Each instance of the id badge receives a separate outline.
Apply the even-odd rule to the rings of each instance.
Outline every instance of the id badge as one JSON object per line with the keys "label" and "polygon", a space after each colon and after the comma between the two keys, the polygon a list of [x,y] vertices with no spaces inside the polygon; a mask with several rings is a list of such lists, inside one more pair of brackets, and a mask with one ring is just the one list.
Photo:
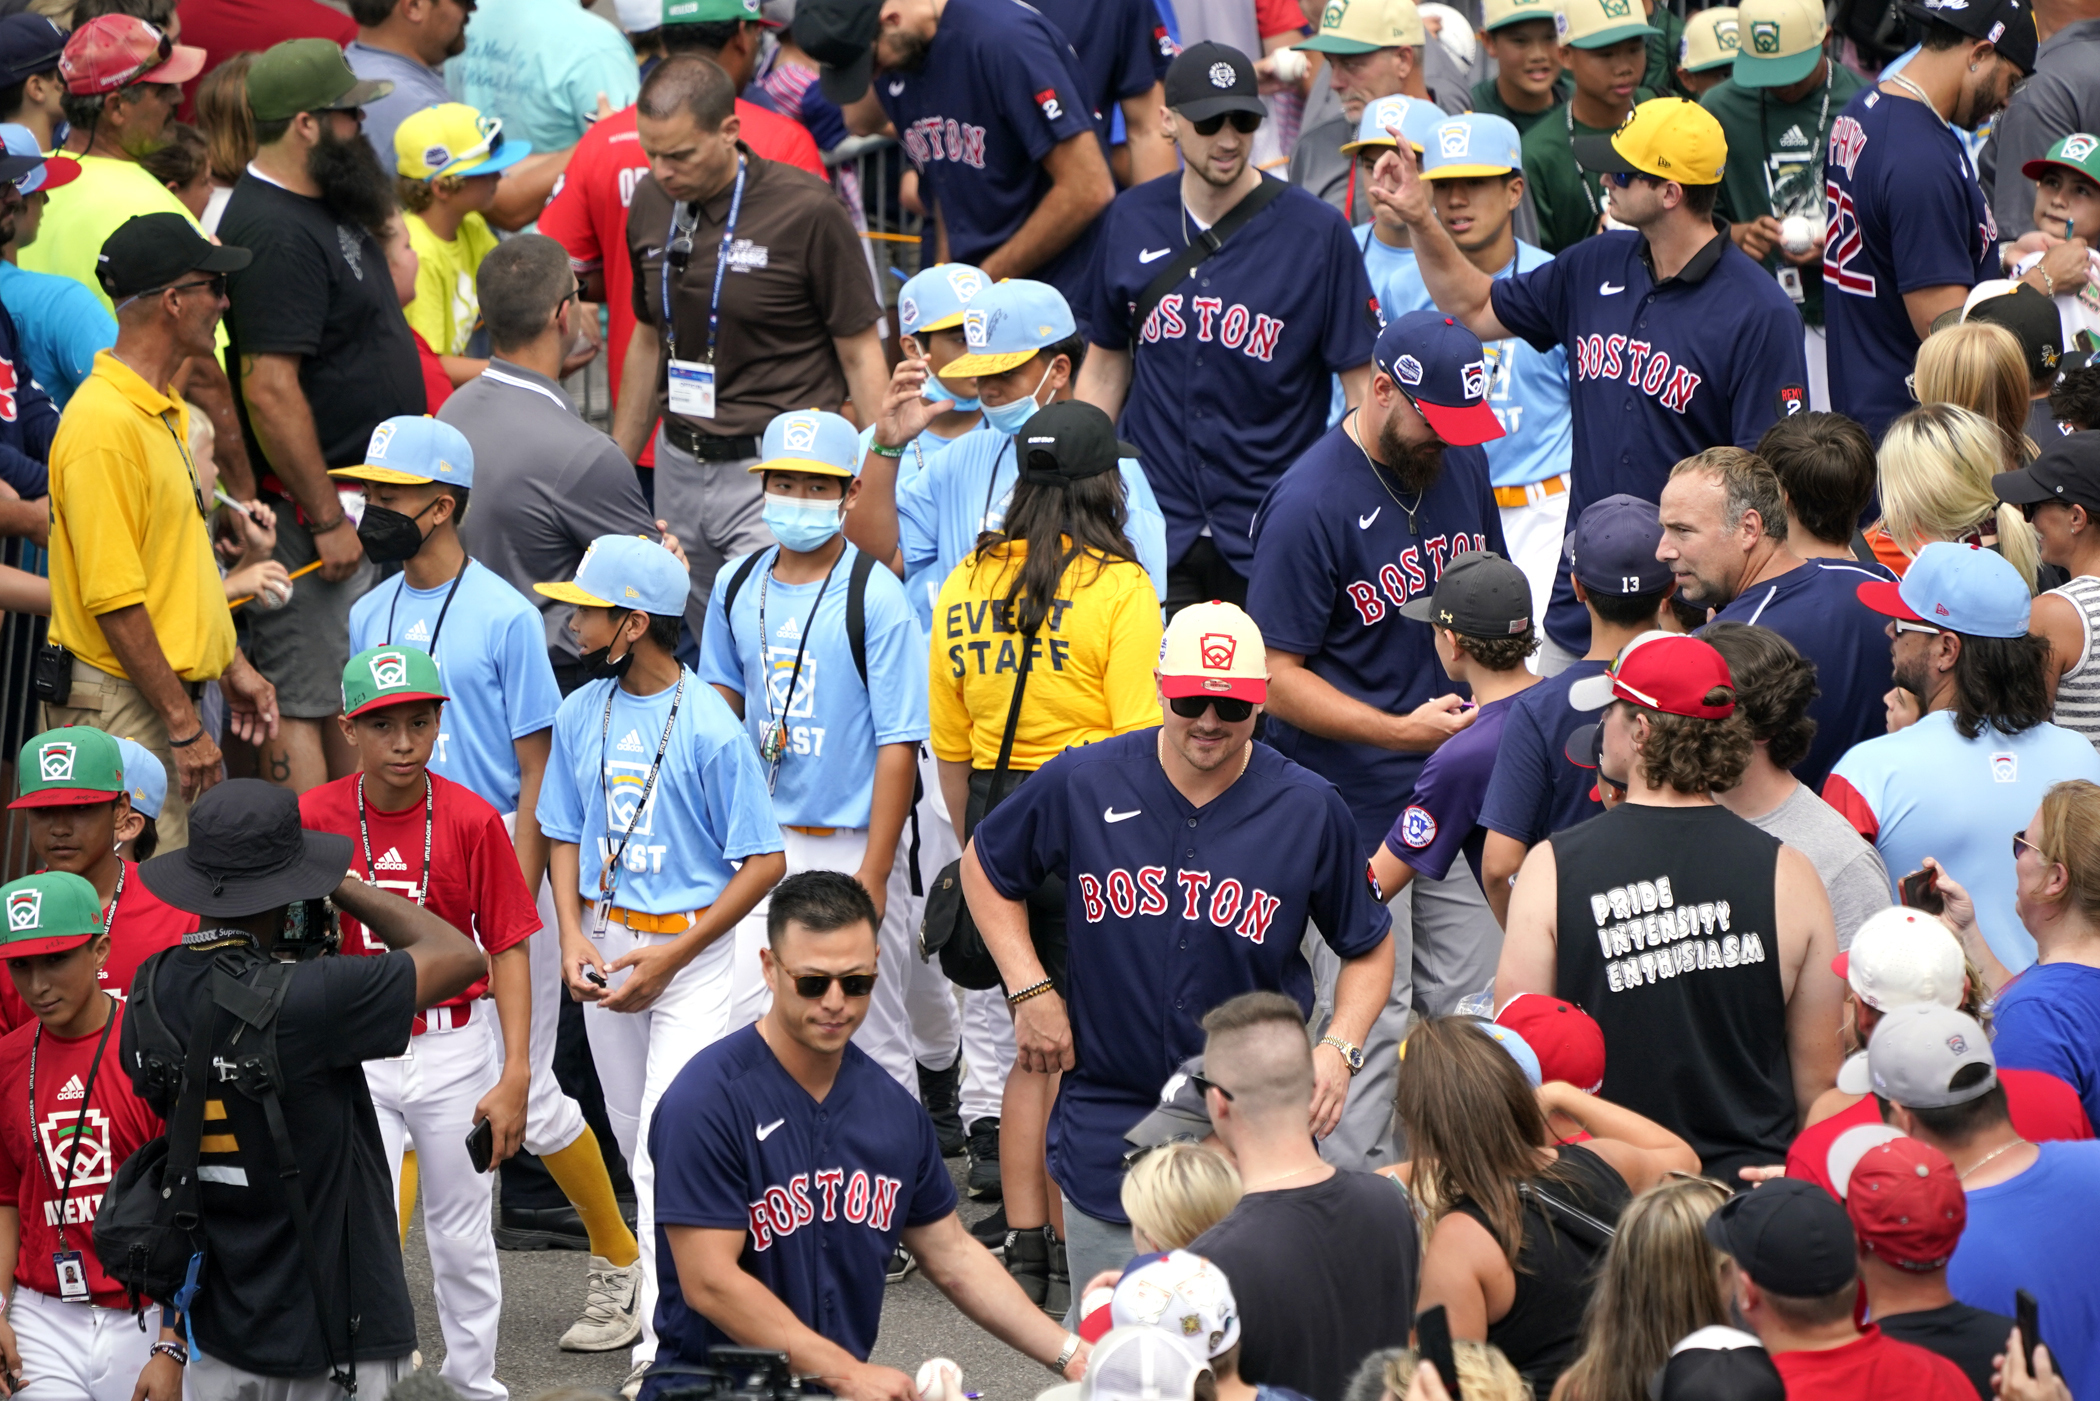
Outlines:
{"label": "id badge", "polygon": [[55,1250],[52,1257],[58,1282],[60,1299],[65,1302],[87,1304],[90,1300],[90,1291],[81,1252],[74,1250]]}
{"label": "id badge", "polygon": [[595,918],[590,937],[595,941],[603,942],[608,926],[611,901],[604,899],[595,902]]}
{"label": "id badge", "polygon": [[711,363],[673,359],[668,364],[668,409],[682,417],[712,420],[716,415],[715,369]]}
{"label": "id badge", "polygon": [[1805,296],[1800,269],[1787,265],[1777,270],[1776,274],[1779,285],[1795,304],[1800,305],[1805,302]]}

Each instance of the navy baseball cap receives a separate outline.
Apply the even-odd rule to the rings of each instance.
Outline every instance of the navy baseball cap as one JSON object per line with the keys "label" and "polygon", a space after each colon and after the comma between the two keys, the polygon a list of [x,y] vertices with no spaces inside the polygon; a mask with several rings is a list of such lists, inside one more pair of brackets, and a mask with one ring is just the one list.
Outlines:
{"label": "navy baseball cap", "polygon": [[2019,470],[1994,475],[1992,485],[1995,496],[2008,504],[2030,506],[2053,501],[2064,505],[2079,504],[2100,516],[2100,431],[2089,430],[2057,437],[2044,443],[2038,458]]}
{"label": "navy baseball cap", "polygon": [[1592,593],[1631,596],[1661,593],[1674,581],[1669,567],[1655,556],[1663,534],[1657,504],[1622,492],[1594,502],[1584,509],[1564,548],[1573,575]]}
{"label": "navy baseball cap", "polygon": [[1745,1274],[1761,1288],[1780,1295],[1806,1299],[1828,1297],[1857,1277],[1855,1235],[1844,1207],[1824,1187],[1801,1179],[1779,1178],[1724,1202],[1705,1223],[1704,1232],[1712,1246],[1733,1258]]}
{"label": "navy baseball cap", "polygon": [[2027,587],[2016,568],[1996,552],[1975,545],[1941,541],[1930,543],[1920,550],[1901,582],[1864,582],[1857,587],[1858,598],[1872,610],[1903,621],[1918,622],[1967,636],[2015,639],[2028,635],[2031,605]]}
{"label": "navy baseball cap", "polygon": [[1453,319],[1430,309],[1406,313],[1385,326],[1374,347],[1374,362],[1378,370],[1393,380],[1419,411],[1440,440],[1451,446],[1475,446],[1505,436],[1486,399],[1489,375],[1484,348],[1476,335]]}
{"label": "navy baseball cap", "polygon": [[15,13],[0,20],[0,87],[17,85],[38,74],[57,71],[68,37],[51,19],[33,13]]}
{"label": "navy baseball cap", "polygon": [[2029,76],[2035,72],[2039,41],[2036,19],[2031,6],[2023,0],[1924,0],[1902,6],[1907,13],[1922,20],[1942,22],[1974,39],[1989,41],[1996,51]]}

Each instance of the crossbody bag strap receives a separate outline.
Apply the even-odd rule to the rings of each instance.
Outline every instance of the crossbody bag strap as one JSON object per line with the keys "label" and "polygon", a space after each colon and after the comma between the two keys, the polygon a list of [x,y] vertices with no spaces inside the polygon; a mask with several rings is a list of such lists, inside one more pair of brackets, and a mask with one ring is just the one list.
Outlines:
{"label": "crossbody bag strap", "polygon": [[1132,349],[1136,347],[1144,326],[1157,305],[1168,295],[1200,264],[1219,250],[1232,235],[1287,192],[1287,182],[1264,176],[1261,182],[1210,228],[1202,231],[1148,285],[1134,307],[1131,321]]}
{"label": "crossbody bag strap", "polygon": [[1023,635],[1022,659],[1010,702],[986,808],[987,813],[1003,799],[1026,683],[1032,668],[1032,646],[1037,633],[1032,630]]}

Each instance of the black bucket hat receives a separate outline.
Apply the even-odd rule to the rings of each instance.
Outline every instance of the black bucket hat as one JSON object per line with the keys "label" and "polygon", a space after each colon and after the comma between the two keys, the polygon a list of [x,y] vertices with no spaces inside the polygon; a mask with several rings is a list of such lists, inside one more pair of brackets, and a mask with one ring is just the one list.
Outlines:
{"label": "black bucket hat", "polygon": [[154,858],[139,866],[139,875],[152,893],[170,906],[208,918],[241,918],[302,900],[327,896],[340,885],[349,867],[353,846],[348,835],[303,830],[297,795],[259,779],[235,779],[218,784],[199,798],[189,814],[189,846]]}

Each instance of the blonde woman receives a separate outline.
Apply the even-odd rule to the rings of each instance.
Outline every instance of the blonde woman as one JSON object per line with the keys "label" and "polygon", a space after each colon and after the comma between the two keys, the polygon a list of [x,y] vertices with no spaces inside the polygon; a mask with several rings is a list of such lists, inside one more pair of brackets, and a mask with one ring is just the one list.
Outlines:
{"label": "blonde woman", "polygon": [[2017,337],[2000,324],[1973,320],[1946,328],[1928,337],[1919,350],[1914,373],[1915,396],[1922,405],[1951,404],[1971,409],[1997,425],[2005,435],[2006,455],[2004,470],[2018,468],[2038,454],[2038,447],[2026,434],[2031,392],[2026,355]]}
{"label": "blonde woman", "polygon": [[[1928,543],[1943,541],[1974,544],[1997,551],[2013,565],[2034,593],[2040,559],[2038,536],[2018,508],[1998,502],[1991,478],[2007,469],[2004,431],[1978,412],[1947,402],[1930,402],[1896,419],[1888,428],[1878,453],[1882,525],[1906,562]],[[1956,329],[1987,331],[2011,339],[2001,328],[1986,325]],[[1921,397],[1925,356],[1919,357]]]}
{"label": "blonde woman", "polygon": [[1706,1178],[1675,1176],[1637,1197],[1621,1216],[1584,1318],[1582,1351],[1551,1392],[1551,1401],[1648,1401],[1650,1376],[1667,1361],[1673,1343],[1699,1328],[1731,1322],[1721,1283],[1721,1257],[1706,1240],[1703,1223],[1730,1195],[1726,1188]]}
{"label": "blonde woman", "polygon": [[1131,1223],[1134,1249],[1142,1255],[1187,1248],[1198,1236],[1229,1214],[1244,1192],[1236,1166],[1220,1152],[1195,1142],[1168,1142],[1141,1155],[1128,1170],[1120,1190],[1120,1202]]}

